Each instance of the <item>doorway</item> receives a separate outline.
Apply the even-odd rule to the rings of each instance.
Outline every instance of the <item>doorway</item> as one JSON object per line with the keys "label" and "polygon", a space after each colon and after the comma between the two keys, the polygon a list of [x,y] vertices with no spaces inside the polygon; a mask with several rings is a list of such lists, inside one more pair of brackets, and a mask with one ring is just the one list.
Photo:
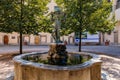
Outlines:
{"label": "doorway", "polygon": [[35,36],[35,44],[38,45],[40,44],[40,37],[39,36]]}
{"label": "doorway", "polygon": [[69,40],[69,44],[73,44],[74,42],[74,37],[70,36],[68,40]]}
{"label": "doorway", "polygon": [[46,44],[47,42],[47,35],[40,35],[40,43],[42,44]]}
{"label": "doorway", "polygon": [[7,35],[5,35],[4,38],[4,45],[8,45],[9,39]]}
{"label": "doorway", "polygon": [[118,32],[116,30],[114,33],[114,43],[117,44],[118,44]]}

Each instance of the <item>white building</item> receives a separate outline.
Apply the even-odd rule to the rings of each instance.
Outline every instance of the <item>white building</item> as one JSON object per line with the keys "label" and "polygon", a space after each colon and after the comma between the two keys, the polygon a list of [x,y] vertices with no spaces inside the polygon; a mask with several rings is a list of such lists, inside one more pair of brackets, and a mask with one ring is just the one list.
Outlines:
{"label": "white building", "polygon": [[120,44],[120,0],[114,0],[113,5],[113,13],[115,13],[115,18],[117,22],[115,28],[112,32],[111,34],[106,34],[108,33],[104,34],[101,34],[101,43],[105,44],[103,43],[107,40],[111,41],[110,42],[110,44]]}
{"label": "white building", "polygon": [[[41,32],[37,35],[32,35],[34,34],[30,35],[23,35],[23,44],[26,45],[47,45],[52,42],[54,42],[54,41],[50,33],[41,33]],[[18,33],[15,32],[11,33],[4,33],[0,32],[0,45],[19,45],[20,39],[18,38],[20,38]],[[62,41],[66,41],[70,44],[73,44],[74,42],[74,33],[71,33],[73,34],[69,34],[68,36],[62,36],[61,39]],[[55,0],[51,0],[51,2],[46,6],[49,8],[49,12],[48,15],[49,13],[54,11],[55,6],[57,6],[57,4],[53,1]]]}
{"label": "white building", "polygon": [[[28,35],[23,35],[23,44],[26,45],[47,45],[53,42],[54,42],[54,41],[50,33],[40,33],[37,35],[32,35],[34,34]],[[19,34],[15,32],[11,33],[1,33],[0,31],[0,45],[19,45],[19,39],[20,41],[19,37]],[[74,33],[71,33],[73,34],[69,34],[68,36],[62,36],[61,39],[63,41],[67,41],[69,45],[70,44],[74,44]]]}

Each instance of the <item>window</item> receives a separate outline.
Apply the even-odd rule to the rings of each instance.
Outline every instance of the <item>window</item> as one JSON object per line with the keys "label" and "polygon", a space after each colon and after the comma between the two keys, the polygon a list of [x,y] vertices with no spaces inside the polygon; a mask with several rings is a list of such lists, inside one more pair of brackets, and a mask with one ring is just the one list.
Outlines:
{"label": "window", "polygon": [[12,36],[11,39],[15,39],[15,36]]}
{"label": "window", "polygon": [[117,2],[120,2],[120,0],[117,0]]}
{"label": "window", "polygon": [[120,0],[117,0],[117,2],[116,9],[120,8]]}

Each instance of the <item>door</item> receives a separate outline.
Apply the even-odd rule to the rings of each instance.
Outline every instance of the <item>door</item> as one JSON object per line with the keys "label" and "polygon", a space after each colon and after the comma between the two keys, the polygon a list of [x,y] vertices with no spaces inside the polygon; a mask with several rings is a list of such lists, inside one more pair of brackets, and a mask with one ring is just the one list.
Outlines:
{"label": "door", "polygon": [[74,39],[71,35],[69,38],[69,44],[73,44],[74,43]]}
{"label": "door", "polygon": [[4,38],[4,44],[7,45],[8,45],[9,40],[7,35],[5,35]]}
{"label": "door", "polygon": [[40,43],[44,45],[45,44],[47,44],[47,35],[40,35]]}
{"label": "door", "polygon": [[114,43],[117,44],[118,44],[118,32],[116,32],[118,31],[114,32]]}
{"label": "door", "polygon": [[38,45],[40,44],[40,37],[39,36],[35,36],[35,44]]}

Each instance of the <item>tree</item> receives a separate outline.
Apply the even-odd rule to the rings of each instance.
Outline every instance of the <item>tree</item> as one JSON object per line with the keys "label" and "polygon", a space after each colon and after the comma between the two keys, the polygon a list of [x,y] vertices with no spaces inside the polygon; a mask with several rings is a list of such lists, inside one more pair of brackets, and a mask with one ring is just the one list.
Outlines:
{"label": "tree", "polygon": [[[23,16],[22,25],[22,29],[24,34],[34,34],[42,24],[38,22],[42,21],[44,15],[46,10],[47,10],[46,6],[48,2],[48,0],[22,0],[22,18]],[[17,32],[21,31],[19,29],[19,25],[21,18],[20,20],[21,10],[21,5],[20,0],[2,0],[1,3],[0,10],[1,8],[1,15],[0,15],[2,22],[1,20],[0,26],[0,30],[4,32]]]}
{"label": "tree", "polygon": [[112,2],[108,2],[108,0],[56,0],[56,1],[60,6],[63,10],[65,14],[65,16],[63,16],[64,19],[62,23],[61,22],[62,26],[62,29],[65,29],[63,30],[68,32],[67,33],[75,32],[79,32],[80,39],[79,46],[79,51],[81,51],[81,38],[82,32],[87,31],[91,33],[102,32],[111,32],[109,31],[113,30],[113,26],[115,25],[114,18],[109,18],[112,8]]}
{"label": "tree", "polygon": [[39,27],[43,25],[44,24],[40,24],[43,23],[45,18],[43,17],[45,13],[46,9],[47,10],[46,6],[49,0],[2,0],[1,2],[0,11],[1,15],[0,16],[1,20],[0,25],[0,31],[3,32],[8,32],[8,33],[12,32],[16,32],[20,33],[20,53],[22,53],[22,34],[35,34],[39,32]]}
{"label": "tree", "polygon": [[[0,31],[5,32],[10,32],[14,31],[12,30],[14,26],[12,25],[17,25],[17,23],[15,23],[19,20],[17,18],[18,14],[18,10],[16,9],[17,7],[15,4],[16,1],[14,0],[2,0],[0,3],[0,14],[1,12],[0,17],[1,18],[0,25]],[[15,6],[16,6],[16,7],[15,8]]]}

